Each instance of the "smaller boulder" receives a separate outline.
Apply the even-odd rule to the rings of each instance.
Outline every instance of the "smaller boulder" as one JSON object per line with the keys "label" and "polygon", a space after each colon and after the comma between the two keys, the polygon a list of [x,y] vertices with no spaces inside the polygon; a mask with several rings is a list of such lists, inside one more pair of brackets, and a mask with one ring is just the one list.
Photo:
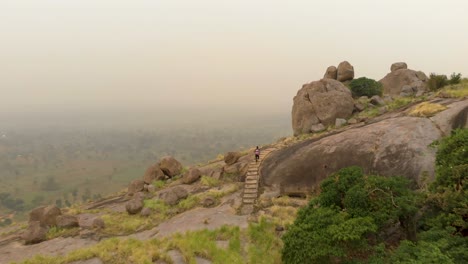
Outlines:
{"label": "smaller boulder", "polygon": [[136,199],[132,199],[126,203],[125,207],[127,212],[130,214],[137,214],[143,209],[144,203],[142,199],[138,199],[138,198]]}
{"label": "smaller boulder", "polygon": [[25,244],[34,244],[39,243],[46,240],[46,236],[48,231],[48,228],[44,226],[38,221],[31,221],[29,224],[28,229],[22,234],[22,238],[25,240]]}
{"label": "smaller boulder", "polygon": [[156,187],[154,185],[150,184],[149,184],[147,188],[147,191],[150,193],[154,193],[156,189]]}
{"label": "smaller boulder", "polygon": [[354,109],[359,112],[363,112],[361,111],[365,110],[365,105],[361,103],[358,102],[354,104]]}
{"label": "smaller boulder", "polygon": [[231,165],[235,163],[239,160],[240,156],[241,156],[239,152],[227,152],[224,156],[224,160],[227,165]]}
{"label": "smaller boulder", "polygon": [[60,215],[61,215],[61,211],[58,207],[54,205],[49,205],[51,206],[42,206],[34,209],[30,212],[29,217],[29,222],[33,222],[36,221],[40,222],[41,225],[45,227],[49,227],[56,226],[56,217]]}
{"label": "smaller boulder", "polygon": [[391,95],[383,95],[383,100],[387,103],[389,103],[393,101],[393,99]]}
{"label": "smaller boulder", "polygon": [[157,195],[157,197],[169,205],[176,205],[180,200],[185,199],[188,195],[188,193],[186,189],[180,186],[176,186],[160,191]]}
{"label": "smaller boulder", "polygon": [[347,124],[347,123],[346,119],[338,118],[335,121],[335,127],[338,128],[343,126]]}
{"label": "smaller boulder", "polygon": [[185,184],[191,184],[198,180],[201,176],[201,173],[199,169],[195,168],[192,168],[183,176],[182,181]]}
{"label": "smaller boulder", "polygon": [[334,66],[329,66],[326,71],[326,73],[325,73],[323,78],[328,79],[332,79],[336,80],[337,78],[337,68]]}
{"label": "smaller boulder", "polygon": [[105,228],[105,223],[102,218],[98,217],[97,217],[93,219],[92,223],[92,227],[94,228],[101,229]]}
{"label": "smaller boulder", "polygon": [[145,183],[150,184],[154,181],[157,180],[164,180],[165,176],[163,172],[157,164],[155,164],[149,167],[148,168],[145,173],[143,179]]}
{"label": "smaller boulder", "polygon": [[325,130],[327,128],[321,123],[317,123],[319,124],[312,125],[310,130],[312,131],[310,132],[317,133]]}
{"label": "smaller boulder", "polygon": [[397,70],[403,69],[407,69],[408,68],[406,63],[404,62],[396,62],[391,65],[391,72],[393,72]]}
{"label": "smaller boulder", "polygon": [[148,207],[144,207],[141,211],[140,215],[146,217],[150,216],[153,212],[153,209]]}
{"label": "smaller boulder", "polygon": [[352,118],[347,121],[349,125],[350,123],[350,125],[358,123],[358,120],[354,118]]}
{"label": "smaller boulder", "polygon": [[216,200],[215,198],[211,196],[209,196],[205,197],[201,202],[201,205],[204,207],[211,207],[215,205],[216,204]]}
{"label": "smaller boulder", "polygon": [[176,176],[180,174],[183,168],[182,164],[173,157],[171,156],[167,156],[165,157],[164,157],[160,160],[159,165],[160,169],[162,170],[164,174],[170,177],[172,177]]}
{"label": "smaller boulder", "polygon": [[341,82],[349,81],[350,80],[354,79],[354,69],[352,65],[348,62],[346,61],[344,61],[340,63],[337,69],[337,80]]}
{"label": "smaller boulder", "polygon": [[144,189],[145,182],[143,180],[137,179],[133,181],[132,181],[129,186],[128,189],[128,194],[133,195],[135,193],[143,191]]}
{"label": "smaller boulder", "polygon": [[56,217],[57,227],[62,228],[70,228],[77,227],[79,226],[77,217],[72,215],[60,215]]}
{"label": "smaller boulder", "polygon": [[404,85],[402,88],[400,95],[400,96],[405,97],[409,97],[414,95],[414,91],[412,87],[409,85]]}
{"label": "smaller boulder", "polygon": [[374,105],[385,105],[385,101],[379,96],[377,95],[375,95],[371,97],[370,102],[371,103]]}

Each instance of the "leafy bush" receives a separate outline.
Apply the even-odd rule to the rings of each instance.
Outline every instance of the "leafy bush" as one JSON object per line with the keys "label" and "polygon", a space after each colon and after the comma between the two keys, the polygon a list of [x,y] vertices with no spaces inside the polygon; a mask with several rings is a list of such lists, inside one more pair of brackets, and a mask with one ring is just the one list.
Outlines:
{"label": "leafy bush", "polygon": [[283,237],[284,247],[282,256],[284,263],[329,263],[339,260],[343,261],[348,260],[362,261],[362,256],[372,254],[372,245],[368,245],[367,237],[371,234],[376,234],[389,225],[400,223],[406,233],[414,233],[410,218],[416,213],[416,196],[409,188],[409,181],[401,177],[395,177],[365,176],[361,168],[357,167],[349,167],[342,170],[324,180],[321,184],[321,194],[310,202],[307,207],[299,211],[297,219]]}
{"label": "leafy bush", "polygon": [[362,96],[366,96],[370,97],[376,95],[382,95],[382,84],[372,79],[371,79],[364,77],[360,77],[362,78],[355,79],[350,82],[349,86],[352,92],[353,96],[358,97]]}
{"label": "leafy bush", "polygon": [[460,83],[462,78],[460,77],[462,77],[461,73],[455,74],[457,73],[452,73],[450,77],[449,84],[454,85],[454,84],[458,84]]}
{"label": "leafy bush", "polygon": [[441,88],[447,85],[449,82],[446,75],[440,75],[433,73],[431,73],[428,81],[428,85],[430,90],[433,91],[439,90]]}

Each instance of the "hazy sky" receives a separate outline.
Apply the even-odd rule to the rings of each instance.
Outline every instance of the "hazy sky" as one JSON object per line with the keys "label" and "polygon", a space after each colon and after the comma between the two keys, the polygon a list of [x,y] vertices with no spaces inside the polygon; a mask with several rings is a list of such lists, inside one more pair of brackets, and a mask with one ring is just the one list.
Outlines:
{"label": "hazy sky", "polygon": [[379,79],[389,72],[391,62],[406,61],[411,69],[448,74],[455,71],[468,76],[468,1],[394,0],[389,1],[369,0],[318,1],[192,0],[125,0],[0,0],[0,110],[4,113],[35,111],[39,109],[62,111],[69,109],[96,109],[104,111],[144,108],[167,109],[166,115],[173,109],[199,107],[216,109],[236,108],[252,111],[290,111],[293,97],[302,84],[321,78],[328,66],[347,60],[354,66],[356,75]]}

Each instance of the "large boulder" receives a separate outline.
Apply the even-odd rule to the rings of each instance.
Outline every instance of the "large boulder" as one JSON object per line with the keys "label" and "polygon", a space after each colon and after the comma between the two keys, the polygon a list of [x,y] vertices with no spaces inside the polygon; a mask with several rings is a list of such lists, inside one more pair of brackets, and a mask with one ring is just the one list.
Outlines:
{"label": "large boulder", "polygon": [[160,168],[158,164],[151,165],[153,166],[148,167],[144,175],[143,180],[145,183],[150,184],[154,181],[157,180],[164,180],[165,178],[165,176],[163,172]]}
{"label": "large boulder", "polygon": [[62,228],[70,228],[77,227],[79,226],[77,217],[72,215],[58,215],[56,219],[57,223],[57,227]]}
{"label": "large boulder", "polygon": [[242,155],[238,152],[227,152],[224,156],[224,160],[227,165],[231,165],[237,162],[241,156]]}
{"label": "large boulder", "polygon": [[138,192],[140,192],[144,190],[144,188],[145,182],[143,180],[137,179],[133,181],[132,181],[128,187],[128,194],[132,195]]}
{"label": "large boulder", "polygon": [[33,222],[38,221],[41,225],[45,227],[49,227],[56,226],[56,220],[57,216],[61,215],[61,211],[57,206],[53,205],[48,205],[50,206],[44,206],[38,207],[32,210],[29,215],[29,222]]}
{"label": "large boulder", "polygon": [[160,169],[164,172],[164,174],[170,177],[173,177],[180,174],[183,168],[182,164],[174,158],[171,156],[168,156],[164,157],[160,160],[159,165]]}
{"label": "large boulder", "polygon": [[352,65],[347,61],[343,61],[338,65],[337,72],[337,77],[336,79],[341,82],[349,81],[353,79],[354,77],[354,69]]}
{"label": "large boulder", "polygon": [[182,182],[185,184],[189,184],[193,183],[198,180],[201,176],[201,172],[199,169],[195,168],[191,168],[190,170],[185,173],[182,179]]}
{"label": "large boulder", "polygon": [[434,173],[435,149],[429,146],[433,142],[453,129],[463,127],[468,127],[468,99],[458,103],[448,104],[448,109],[437,114],[430,119],[414,117],[399,117],[387,119],[365,126],[351,129],[317,140],[311,139],[273,152],[264,160],[261,166],[262,184],[268,186],[279,186],[283,193],[307,193],[317,186],[326,177],[342,168],[355,165],[362,167],[365,172],[378,174],[386,176],[404,176],[420,183],[424,179],[423,175],[427,175],[429,180],[433,179]]}
{"label": "large boulder", "polygon": [[292,111],[292,124],[294,135],[297,135],[305,133],[310,133],[312,125],[316,125],[320,123],[326,126],[334,124],[336,118],[344,118],[346,119],[350,117],[354,108],[354,102],[350,90],[340,82],[330,79],[324,79],[312,82],[303,86],[298,92],[293,101],[294,101]]}
{"label": "large boulder", "polygon": [[334,66],[329,66],[326,71],[326,73],[325,73],[323,78],[326,79],[332,79],[336,80],[337,78],[337,68]]}
{"label": "large boulder", "polygon": [[391,65],[391,72],[393,72],[397,70],[403,69],[407,69],[407,64],[404,62],[396,62]]}
{"label": "large boulder", "polygon": [[[403,91],[405,95],[408,89],[411,89],[417,93],[415,94],[420,94],[424,93],[427,89],[427,83],[428,79],[426,75],[422,72],[409,69],[403,67],[397,63],[392,65],[392,71],[379,81],[383,87],[383,93],[393,95],[400,95]],[[405,91],[402,90],[405,86]]]}
{"label": "large boulder", "polygon": [[248,170],[248,165],[249,161],[241,161],[243,162],[238,162],[232,165],[226,165],[223,169],[223,174],[229,177],[230,176],[236,176],[236,180],[242,182],[244,181]]}
{"label": "large boulder", "polygon": [[161,191],[156,194],[156,197],[164,202],[169,205],[175,205],[181,200],[187,198],[188,194],[187,190],[184,188],[180,186],[176,186]]}
{"label": "large boulder", "polygon": [[31,222],[30,222],[27,230],[22,234],[22,238],[25,240],[25,244],[34,244],[39,243],[46,240],[46,236],[48,231],[48,228],[44,226],[38,221],[33,221]]}

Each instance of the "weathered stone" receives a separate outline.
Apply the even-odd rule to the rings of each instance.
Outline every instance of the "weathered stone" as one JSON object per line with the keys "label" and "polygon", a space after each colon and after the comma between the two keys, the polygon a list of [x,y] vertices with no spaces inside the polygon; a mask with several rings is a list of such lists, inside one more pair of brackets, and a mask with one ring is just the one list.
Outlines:
{"label": "weathered stone", "polygon": [[227,152],[224,156],[224,160],[227,165],[231,165],[237,162],[241,156],[239,152]]}
{"label": "weathered stone", "polygon": [[150,184],[149,186],[148,184],[147,190],[150,194],[151,193],[155,192],[156,188],[154,185]]}
{"label": "weathered stone", "polygon": [[320,124],[316,124],[312,125],[310,130],[312,131],[310,132],[317,133],[325,130],[326,128],[323,124],[319,123]]}
{"label": "weathered stone", "polygon": [[25,244],[34,244],[39,243],[46,240],[46,236],[48,231],[48,228],[44,226],[38,221],[30,221],[29,224],[28,229],[22,234],[22,238],[25,240]]}
{"label": "weathered stone", "polygon": [[191,168],[185,173],[182,179],[182,182],[185,184],[191,184],[198,180],[201,176],[201,173],[199,169],[195,168]]}
{"label": "weathered stone", "polygon": [[133,181],[132,181],[128,187],[128,194],[133,195],[135,193],[140,192],[144,190],[144,186],[145,182],[143,180],[137,179]]}
{"label": "weathered stone", "polygon": [[380,105],[385,105],[385,101],[379,96],[377,95],[375,95],[371,97],[370,102],[371,103],[377,106]]}
{"label": "weathered stone", "polygon": [[323,78],[326,79],[332,79],[336,80],[337,78],[337,68],[334,66],[329,66],[327,69],[325,74]]}
{"label": "weathered stone", "polygon": [[173,205],[177,204],[180,200],[185,199],[188,195],[188,194],[187,190],[182,187],[178,186],[176,186],[161,191],[157,193],[157,197],[164,202],[169,205]]}
{"label": "weathered stone", "polygon": [[354,77],[354,69],[352,65],[348,62],[346,61],[344,61],[340,63],[337,69],[337,80],[341,82],[352,80]]}
{"label": "weathered stone", "polygon": [[349,125],[354,124],[358,123],[358,120],[354,118],[349,119],[348,122],[347,120],[348,124],[351,124]]}
{"label": "weathered stone", "polygon": [[153,209],[148,207],[144,207],[141,211],[140,215],[146,217],[150,216],[151,214],[152,216],[153,210]]}
{"label": "weathered stone", "polygon": [[245,176],[247,172],[248,168],[248,165],[249,161],[244,161],[242,162],[238,162],[234,164],[229,166],[225,166],[223,172],[224,170],[224,174],[237,175],[237,181],[243,182],[245,180]]}
{"label": "weathered stone", "polygon": [[346,119],[337,118],[335,122],[335,127],[338,128],[342,126],[346,125],[347,122]]}
{"label": "weathered stone", "polygon": [[58,217],[57,215],[56,221],[57,227],[62,228],[70,228],[77,227],[79,226],[77,217],[72,215],[59,215]]}
{"label": "weathered stone", "polygon": [[404,62],[396,62],[398,63],[393,63],[391,66],[391,72],[393,72],[397,70],[403,69],[407,69],[407,64]]}
{"label": "weathered stone", "polygon": [[385,102],[388,103],[392,102],[393,100],[392,96],[388,95],[383,95],[383,97],[382,97]]}
{"label": "weathered stone", "polygon": [[167,156],[165,157],[164,157],[160,160],[159,165],[160,169],[164,172],[164,174],[170,177],[173,177],[180,174],[183,168],[181,163],[171,156]]}
{"label": "weathered stone", "polygon": [[32,222],[39,221],[41,225],[45,227],[49,227],[56,226],[56,217],[60,215],[61,215],[61,211],[58,207],[54,205],[49,205],[51,206],[44,206],[38,207],[32,210],[29,215],[29,222]]}
{"label": "weathered stone", "polygon": [[143,208],[144,204],[142,199],[132,199],[126,203],[125,208],[126,206],[126,211],[130,214],[138,214]]}
{"label": "weathered stone", "polygon": [[201,202],[202,206],[205,207],[211,207],[215,205],[216,204],[216,200],[215,198],[211,196],[208,196],[204,198]]}
{"label": "weathered stone", "polygon": [[294,102],[292,110],[292,125],[294,133],[296,136],[303,133],[310,133],[311,126],[321,123],[325,126],[332,125],[334,124],[336,118],[347,118],[351,116],[354,108],[354,102],[350,90],[340,82],[330,79],[322,79],[322,80],[309,83],[299,90],[297,94],[294,98]]}
{"label": "weathered stone", "polygon": [[365,111],[365,105],[361,103],[355,103],[354,105],[354,109],[359,112],[363,111],[364,109]]}
{"label": "weathered stone", "polygon": [[153,166],[148,167],[144,175],[143,179],[145,183],[150,184],[154,181],[157,180],[164,180],[165,178],[165,176],[163,172],[160,168],[158,164],[151,165]]}
{"label": "weathered stone", "polygon": [[409,85],[404,85],[402,88],[400,95],[400,96],[405,97],[409,97],[414,95],[414,93],[413,88]]}
{"label": "weathered stone", "polygon": [[384,78],[379,81],[382,85],[384,94],[394,95],[398,95],[402,92],[402,88],[406,85],[408,85],[417,91],[421,90],[426,92],[427,88],[427,77],[424,73],[415,71],[410,69],[399,69],[394,71],[387,74]]}
{"label": "weathered stone", "polygon": [[97,217],[93,219],[92,223],[92,227],[95,228],[101,229],[105,228],[105,223],[102,218],[98,217]]}

